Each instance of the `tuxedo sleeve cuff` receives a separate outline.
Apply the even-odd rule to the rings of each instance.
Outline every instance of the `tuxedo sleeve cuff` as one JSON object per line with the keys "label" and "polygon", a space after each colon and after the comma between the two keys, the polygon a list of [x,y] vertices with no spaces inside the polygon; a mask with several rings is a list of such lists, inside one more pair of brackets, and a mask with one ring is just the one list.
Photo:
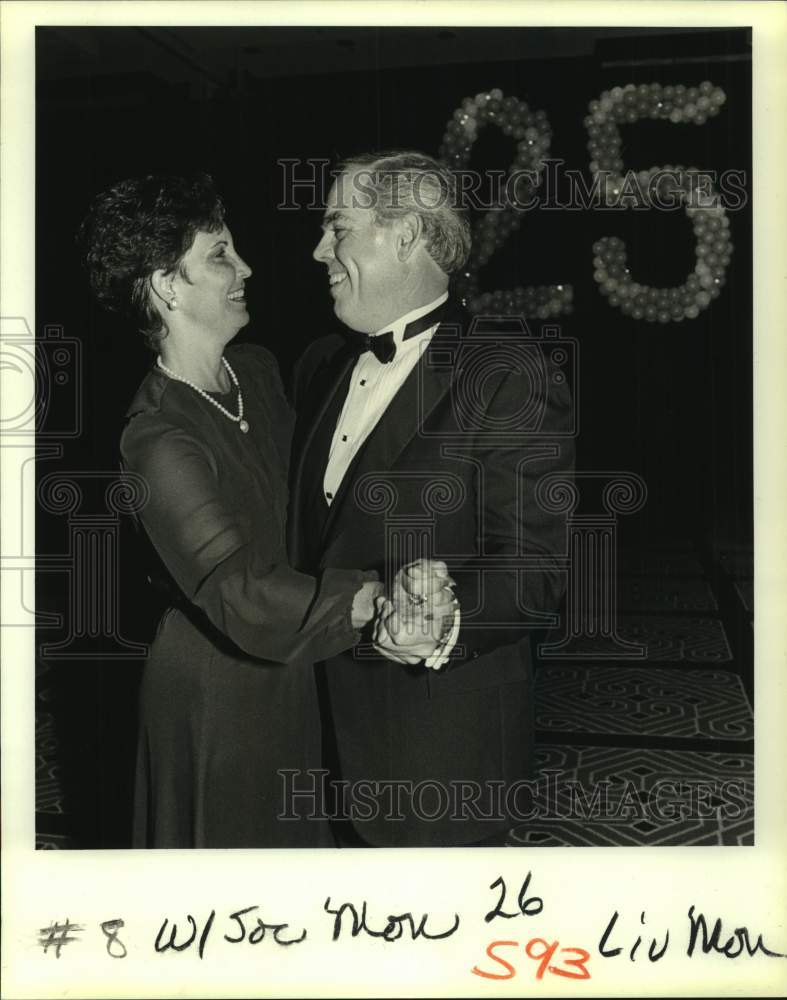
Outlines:
{"label": "tuxedo sleeve cuff", "polygon": [[454,618],[452,626],[446,638],[441,641],[430,656],[426,658],[424,662],[426,667],[432,669],[439,669],[449,660],[451,652],[456,644],[460,629],[461,621],[461,612],[458,605],[454,612]]}

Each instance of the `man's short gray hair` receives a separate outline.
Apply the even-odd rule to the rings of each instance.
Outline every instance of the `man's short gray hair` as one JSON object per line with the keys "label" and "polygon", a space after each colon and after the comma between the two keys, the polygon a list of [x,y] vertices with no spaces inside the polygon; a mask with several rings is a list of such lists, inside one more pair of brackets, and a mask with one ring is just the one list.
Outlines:
{"label": "man's short gray hair", "polygon": [[414,151],[393,151],[351,157],[340,165],[341,172],[360,171],[362,197],[374,209],[377,225],[384,225],[411,213],[418,215],[422,223],[426,248],[430,256],[447,275],[460,271],[468,259],[471,247],[470,227],[465,212],[459,203],[455,177],[447,167],[427,155]]}

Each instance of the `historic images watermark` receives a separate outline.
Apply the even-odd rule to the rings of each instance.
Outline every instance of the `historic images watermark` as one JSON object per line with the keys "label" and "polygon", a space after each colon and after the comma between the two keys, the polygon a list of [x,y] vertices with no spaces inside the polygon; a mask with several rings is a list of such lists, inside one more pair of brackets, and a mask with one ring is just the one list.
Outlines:
{"label": "historic images watermark", "polygon": [[[122,519],[141,510],[149,498],[149,487],[142,478],[112,469],[64,468],[67,445],[82,434],[84,417],[83,382],[84,346],[79,338],[65,335],[63,327],[49,324],[37,339],[24,317],[1,317],[0,322],[0,349],[4,382],[0,444],[8,485],[4,493],[3,550],[0,557],[3,627],[36,628],[38,635],[37,655],[46,660],[90,660],[104,662],[144,658],[149,646],[123,638],[120,625],[120,532]],[[34,610],[34,579],[40,574],[56,574],[66,581],[67,606],[57,613]],[[61,548],[36,551],[33,509],[63,523]],[[48,642],[54,630],[61,636]]]}
{"label": "historic images watermark", "polygon": [[753,790],[745,780],[707,780],[693,776],[665,774],[647,787],[623,776],[586,784],[557,770],[544,770],[538,779],[507,783],[501,780],[478,781],[456,779],[451,781],[395,779],[330,780],[327,769],[279,769],[281,794],[279,820],[322,820],[344,818],[359,822],[382,819],[396,823],[411,815],[426,823],[441,820],[495,822],[519,822],[575,820],[622,824],[646,819],[658,826],[678,821],[723,819],[731,822],[743,817],[752,807]]}
{"label": "historic images watermark", "polygon": [[[587,171],[567,167],[563,159],[552,158],[543,160],[543,169],[483,170],[460,168],[451,171],[455,186],[448,188],[436,172],[426,169],[414,179],[408,194],[420,208],[434,210],[444,206],[469,211],[490,211],[508,208],[518,212],[534,211],[641,210],[676,211],[680,209],[719,206],[728,211],[740,211],[748,205],[748,175],[743,169],[705,170],[669,166],[649,171],[629,170],[622,174],[599,170],[589,180]],[[345,173],[323,158],[279,158],[279,211],[324,211],[327,193],[335,183],[338,202],[352,208],[372,209],[382,197],[387,210],[403,208],[395,170],[361,167]]]}

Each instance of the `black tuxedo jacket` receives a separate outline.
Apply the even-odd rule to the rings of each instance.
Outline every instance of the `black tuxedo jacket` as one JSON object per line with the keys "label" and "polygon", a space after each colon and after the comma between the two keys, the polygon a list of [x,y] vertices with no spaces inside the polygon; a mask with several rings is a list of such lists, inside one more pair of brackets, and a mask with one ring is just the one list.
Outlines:
{"label": "black tuxedo jacket", "polygon": [[521,333],[484,335],[468,329],[468,317],[450,305],[429,346],[352,463],[330,508],[323,497],[322,483],[332,437],[356,357],[340,335],[312,342],[295,369],[294,398],[298,414],[293,446],[289,531],[291,562],[299,569],[314,573],[325,567],[376,569],[388,581],[400,566],[424,555],[446,561],[461,604],[461,630],[451,661],[439,671],[401,665],[376,655],[367,642],[323,664],[342,779],[349,784],[346,800],[355,828],[366,841],[377,846],[462,845],[492,835],[507,825],[506,802],[520,811],[529,807],[513,785],[532,777],[533,735],[533,687],[529,636],[535,623],[549,624],[565,587],[558,557],[565,554],[565,516],[547,512],[536,499],[536,484],[546,473],[572,474],[571,397],[565,380],[535,340]]}

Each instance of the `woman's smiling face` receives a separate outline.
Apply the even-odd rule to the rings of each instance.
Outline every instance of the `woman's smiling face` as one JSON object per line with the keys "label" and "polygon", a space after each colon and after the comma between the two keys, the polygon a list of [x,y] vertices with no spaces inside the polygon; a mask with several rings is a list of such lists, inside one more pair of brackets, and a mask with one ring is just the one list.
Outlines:
{"label": "woman's smiling face", "polygon": [[230,230],[225,226],[218,232],[198,231],[191,246],[174,274],[172,286],[176,297],[179,317],[191,326],[204,327],[213,332],[233,336],[249,321],[244,288],[245,281],[253,272],[235,250]]}

